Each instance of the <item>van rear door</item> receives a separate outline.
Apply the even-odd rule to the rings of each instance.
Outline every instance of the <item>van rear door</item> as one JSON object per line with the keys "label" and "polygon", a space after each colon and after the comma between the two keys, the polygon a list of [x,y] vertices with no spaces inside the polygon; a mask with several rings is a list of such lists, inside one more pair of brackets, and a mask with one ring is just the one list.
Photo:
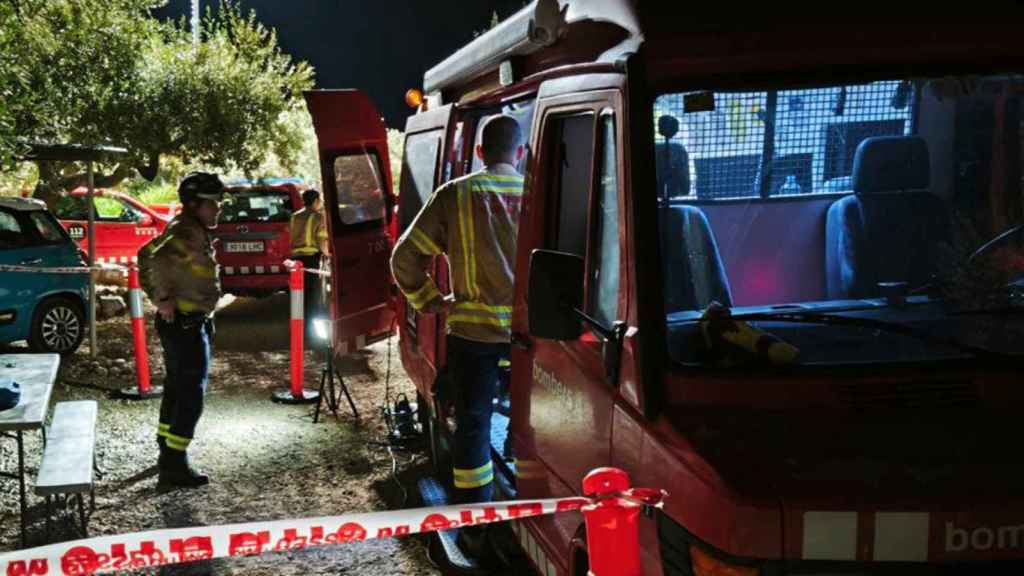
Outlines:
{"label": "van rear door", "polygon": [[317,90],[305,92],[305,98],[317,133],[323,184],[323,197],[330,238],[330,254],[326,260],[331,275],[328,280],[328,305],[333,323],[333,338],[336,352],[346,354],[387,337],[391,332],[394,318],[389,261],[392,246],[388,231],[395,203],[393,192],[386,130],[377,108],[365,94],[357,90]]}

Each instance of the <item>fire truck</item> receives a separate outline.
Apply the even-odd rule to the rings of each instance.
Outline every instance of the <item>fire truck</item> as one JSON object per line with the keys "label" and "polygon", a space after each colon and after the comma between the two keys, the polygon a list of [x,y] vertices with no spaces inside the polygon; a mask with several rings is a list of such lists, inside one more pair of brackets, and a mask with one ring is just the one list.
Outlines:
{"label": "fire truck", "polygon": [[[335,341],[370,341],[397,324],[403,364],[416,384],[435,462],[442,463],[451,428],[443,316],[416,313],[396,292],[388,275],[389,234],[401,234],[439,184],[482,168],[472,154],[484,120],[499,113],[515,117],[528,137],[528,152],[520,168],[527,180],[518,240],[508,416],[496,409],[492,432],[498,486],[506,497],[558,497],[578,494],[584,474],[606,464],[627,470],[635,485],[664,488],[671,496],[642,528],[644,574],[747,575],[816,574],[1005,574],[1024,569],[1024,468],[1015,449],[1021,418],[1020,354],[1024,351],[1024,200],[1021,165],[1024,130],[1024,49],[1013,30],[991,19],[977,26],[869,20],[843,28],[829,25],[733,27],[687,14],[672,3],[617,0],[537,0],[428,71],[408,122],[401,183],[393,194],[380,115],[360,92],[314,92],[307,96],[319,136],[333,249]],[[516,536],[541,575],[587,574],[586,538],[579,515],[559,515],[515,523]],[[439,256],[431,271],[445,289],[448,263]],[[771,353],[780,342],[792,353]]]}

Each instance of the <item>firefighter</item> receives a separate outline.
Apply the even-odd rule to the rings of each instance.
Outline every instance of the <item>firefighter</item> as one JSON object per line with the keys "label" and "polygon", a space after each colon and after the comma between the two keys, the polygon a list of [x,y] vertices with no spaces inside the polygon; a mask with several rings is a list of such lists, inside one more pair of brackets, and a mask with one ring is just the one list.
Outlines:
{"label": "firefighter", "polygon": [[[303,192],[302,196],[304,207],[293,214],[290,220],[291,259],[301,262],[306,269],[320,270],[322,256],[328,253],[328,236],[322,210],[321,194],[313,188]],[[313,313],[322,303],[322,281],[319,276],[305,282],[306,289],[304,317],[309,320],[313,318]]]}
{"label": "firefighter", "polygon": [[214,331],[213,316],[221,291],[215,252],[209,230],[217,225],[224,185],[216,174],[192,172],[181,181],[178,192],[183,212],[171,222],[162,234],[143,246],[138,256],[142,286],[158,310],[155,325],[163,347],[166,378],[157,435],[160,454],[158,461],[160,487],[197,487],[209,483],[209,477],[190,466],[188,449],[194,437],[196,425],[202,413],[211,359],[211,344]]}
{"label": "firefighter", "polygon": [[[453,450],[453,472],[456,501],[462,503],[491,501],[493,467],[491,459],[490,435],[492,411],[499,378],[499,363],[509,355],[514,263],[519,216],[524,180],[515,167],[523,154],[521,129],[513,117],[496,115],[485,123],[476,153],[486,166],[480,171],[449,183],[436,190],[395,246],[391,261],[393,276],[410,304],[423,313],[447,313],[447,360],[455,404],[456,426]],[[433,257],[445,253],[450,264],[452,293],[444,297],[426,270]],[[488,555],[481,526],[460,530],[459,539],[462,548],[479,557]]]}

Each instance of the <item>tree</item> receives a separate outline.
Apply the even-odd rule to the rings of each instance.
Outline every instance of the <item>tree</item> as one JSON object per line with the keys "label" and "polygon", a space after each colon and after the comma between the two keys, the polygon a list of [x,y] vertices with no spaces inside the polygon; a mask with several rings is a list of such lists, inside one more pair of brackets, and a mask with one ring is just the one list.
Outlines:
{"label": "tree", "polygon": [[[0,45],[17,47],[16,56],[0,59],[0,79],[14,79],[2,93],[0,120],[0,151],[9,169],[19,142],[38,141],[120,145],[130,152],[121,163],[99,166],[96,186],[112,186],[137,172],[151,180],[157,174],[161,157],[170,156],[220,169],[253,172],[272,152],[284,166],[291,166],[304,145],[298,124],[290,119],[303,106],[301,92],[312,86],[313,70],[304,63],[296,64],[278,48],[276,34],[257,21],[254,13],[243,14],[236,4],[225,1],[216,17],[209,10],[203,21],[203,41],[195,48],[185,22],[160,23],[149,14],[162,0],[18,0],[9,11],[0,10]],[[81,166],[40,163],[37,196],[82,185],[86,177]],[[17,58],[17,67],[6,62]]]}

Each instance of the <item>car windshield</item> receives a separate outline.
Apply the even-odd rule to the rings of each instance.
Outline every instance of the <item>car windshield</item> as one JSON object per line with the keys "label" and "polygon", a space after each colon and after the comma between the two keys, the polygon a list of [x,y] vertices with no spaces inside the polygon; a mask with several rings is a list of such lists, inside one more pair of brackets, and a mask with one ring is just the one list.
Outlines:
{"label": "car windshield", "polygon": [[[825,363],[920,361],[986,350],[1002,354],[1024,353],[1024,316],[1020,312],[1024,273],[1024,198],[1021,167],[1024,138],[1024,75],[886,78],[855,84],[763,87],[746,91],[700,91],[662,94],[654,103],[655,163],[670,353],[679,362],[704,364],[739,357],[758,358],[758,330],[795,347],[799,363]],[[722,313],[735,318],[748,315],[751,340],[730,336],[738,323],[711,322]],[[831,321],[820,315],[859,317],[866,322]]]}
{"label": "car windshield", "polygon": [[243,188],[241,189],[229,189],[221,206],[222,210],[220,220],[224,223],[288,222],[293,210],[290,194],[285,191],[272,188]]}

